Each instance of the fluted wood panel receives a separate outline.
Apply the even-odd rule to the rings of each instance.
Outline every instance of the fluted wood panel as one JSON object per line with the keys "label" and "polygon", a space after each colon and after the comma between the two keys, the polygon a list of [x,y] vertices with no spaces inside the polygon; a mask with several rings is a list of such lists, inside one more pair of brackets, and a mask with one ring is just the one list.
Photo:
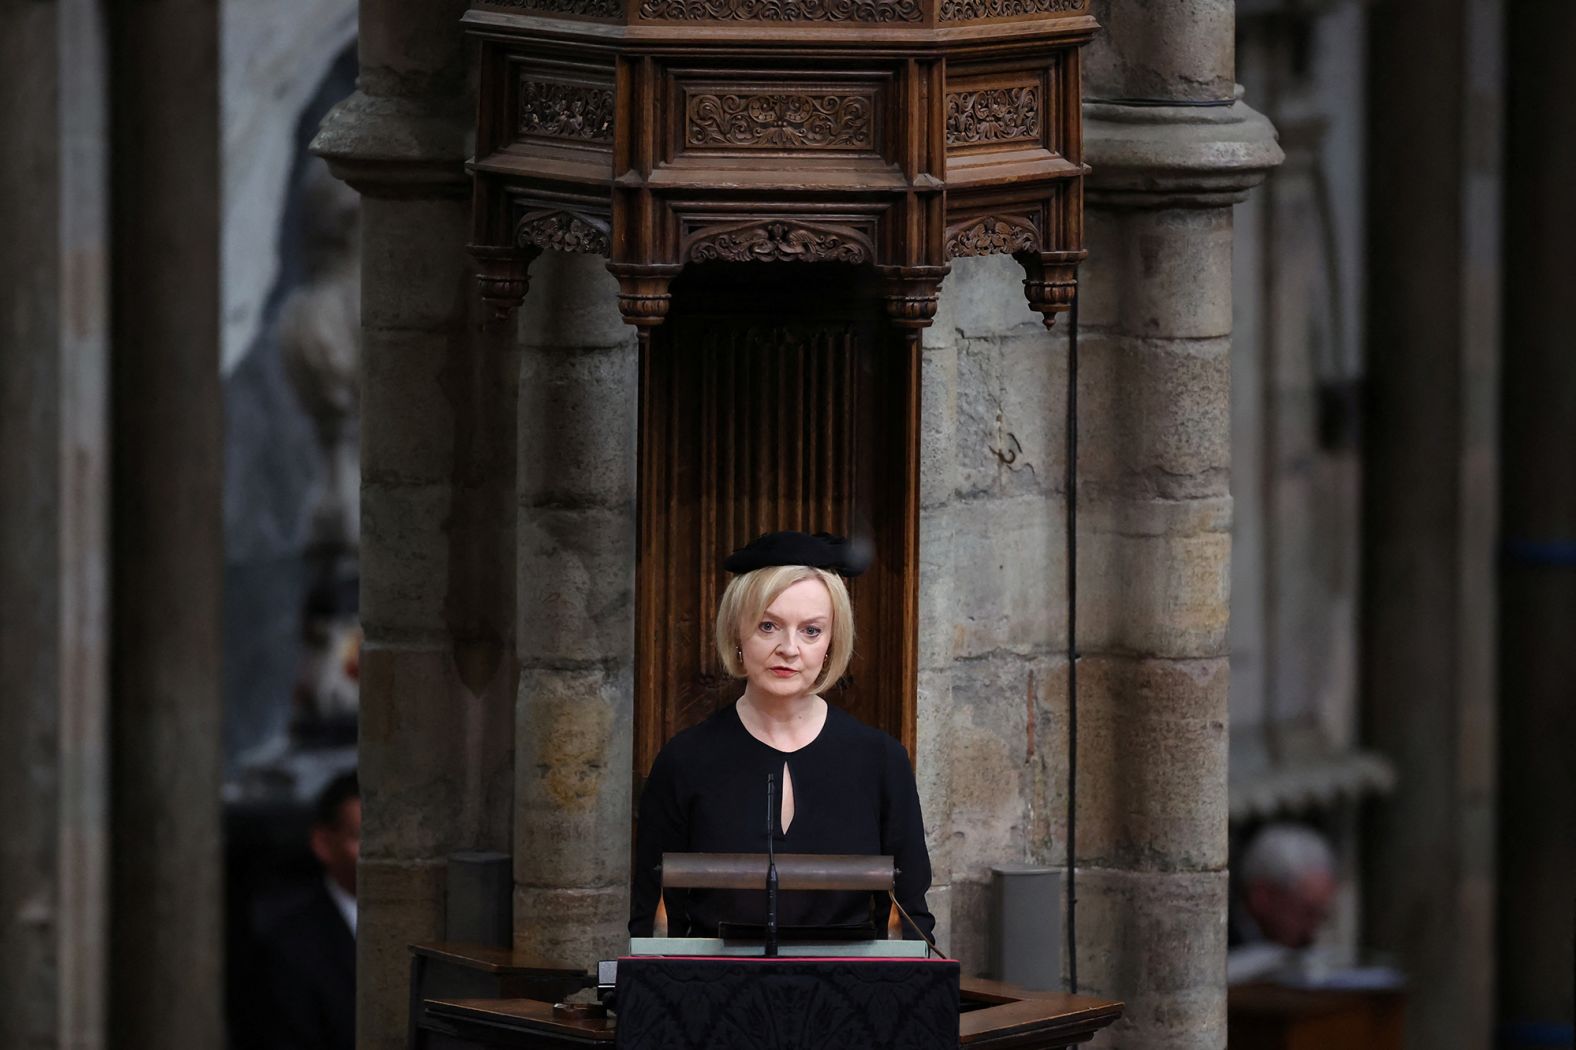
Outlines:
{"label": "fluted wood panel", "polygon": [[771,284],[701,277],[678,293],[671,321],[644,353],[641,378],[636,773],[643,776],[663,741],[739,696],[743,686],[725,673],[712,644],[716,606],[728,578],[720,564],[725,554],[763,532],[786,528],[868,535],[875,543],[875,563],[850,585],[858,629],[855,659],[846,678],[824,695],[862,719],[912,743],[913,631],[908,592],[915,561],[909,508],[917,484],[908,450],[917,437],[917,415],[912,408],[916,364],[908,341],[834,280],[824,287],[813,312],[779,309]]}

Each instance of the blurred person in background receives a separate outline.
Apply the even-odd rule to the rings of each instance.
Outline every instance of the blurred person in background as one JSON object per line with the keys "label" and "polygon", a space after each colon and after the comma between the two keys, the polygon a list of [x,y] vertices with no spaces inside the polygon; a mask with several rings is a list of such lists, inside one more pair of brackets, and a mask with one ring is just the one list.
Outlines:
{"label": "blurred person in background", "polygon": [[317,799],[310,836],[311,851],[323,867],[323,878],[297,905],[281,915],[260,937],[260,958],[265,1006],[262,1016],[270,1031],[263,1045],[270,1050],[354,1050],[355,983],[356,875],[361,829],[361,801],[355,772],[346,772],[330,782]]}

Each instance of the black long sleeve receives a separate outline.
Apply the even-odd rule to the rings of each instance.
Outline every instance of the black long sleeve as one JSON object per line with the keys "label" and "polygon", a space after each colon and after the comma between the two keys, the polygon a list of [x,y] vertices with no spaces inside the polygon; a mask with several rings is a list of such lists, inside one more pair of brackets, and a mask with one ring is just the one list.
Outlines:
{"label": "black long sleeve", "polygon": [[[898,869],[895,891],[898,900],[928,936],[935,924],[924,899],[932,877],[917,792],[907,754],[898,742],[832,706],[816,740],[795,752],[783,753],[749,735],[731,704],[668,742],[654,763],[640,799],[629,930],[633,936],[650,936],[660,889],[659,865],[662,852],[765,852],[764,804],[767,773],[780,777],[786,763],[793,781],[796,815],[788,832],[775,828],[775,849],[780,853],[891,854]],[[668,891],[668,927],[673,935],[714,935],[719,922],[760,923],[765,912],[763,891]],[[781,893],[778,904],[782,925],[835,925],[885,921],[886,899],[855,892]],[[905,923],[904,936],[916,936]]]}

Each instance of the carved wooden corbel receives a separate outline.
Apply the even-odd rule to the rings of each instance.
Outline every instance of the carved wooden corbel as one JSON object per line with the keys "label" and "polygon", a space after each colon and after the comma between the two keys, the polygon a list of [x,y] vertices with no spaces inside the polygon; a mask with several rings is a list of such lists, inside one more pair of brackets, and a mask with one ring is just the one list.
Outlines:
{"label": "carved wooden corbel", "polygon": [[1070,309],[1077,290],[1077,269],[1087,253],[1079,251],[1027,253],[1015,256],[1026,272],[1023,285],[1029,305],[1040,314],[1047,329],[1053,326],[1057,315]]}
{"label": "carved wooden corbel", "polygon": [[483,327],[492,327],[506,323],[523,301],[529,286],[528,267],[542,251],[538,247],[498,247],[472,244],[469,251],[476,263],[476,274],[483,307]]}

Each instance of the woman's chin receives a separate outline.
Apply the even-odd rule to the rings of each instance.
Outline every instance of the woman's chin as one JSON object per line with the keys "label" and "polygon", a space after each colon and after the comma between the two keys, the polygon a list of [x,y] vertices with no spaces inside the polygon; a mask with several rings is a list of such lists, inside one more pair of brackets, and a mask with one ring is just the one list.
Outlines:
{"label": "woman's chin", "polygon": [[810,691],[804,677],[798,674],[786,677],[780,677],[773,675],[755,678],[751,680],[754,691],[766,698],[789,700],[807,695]]}

